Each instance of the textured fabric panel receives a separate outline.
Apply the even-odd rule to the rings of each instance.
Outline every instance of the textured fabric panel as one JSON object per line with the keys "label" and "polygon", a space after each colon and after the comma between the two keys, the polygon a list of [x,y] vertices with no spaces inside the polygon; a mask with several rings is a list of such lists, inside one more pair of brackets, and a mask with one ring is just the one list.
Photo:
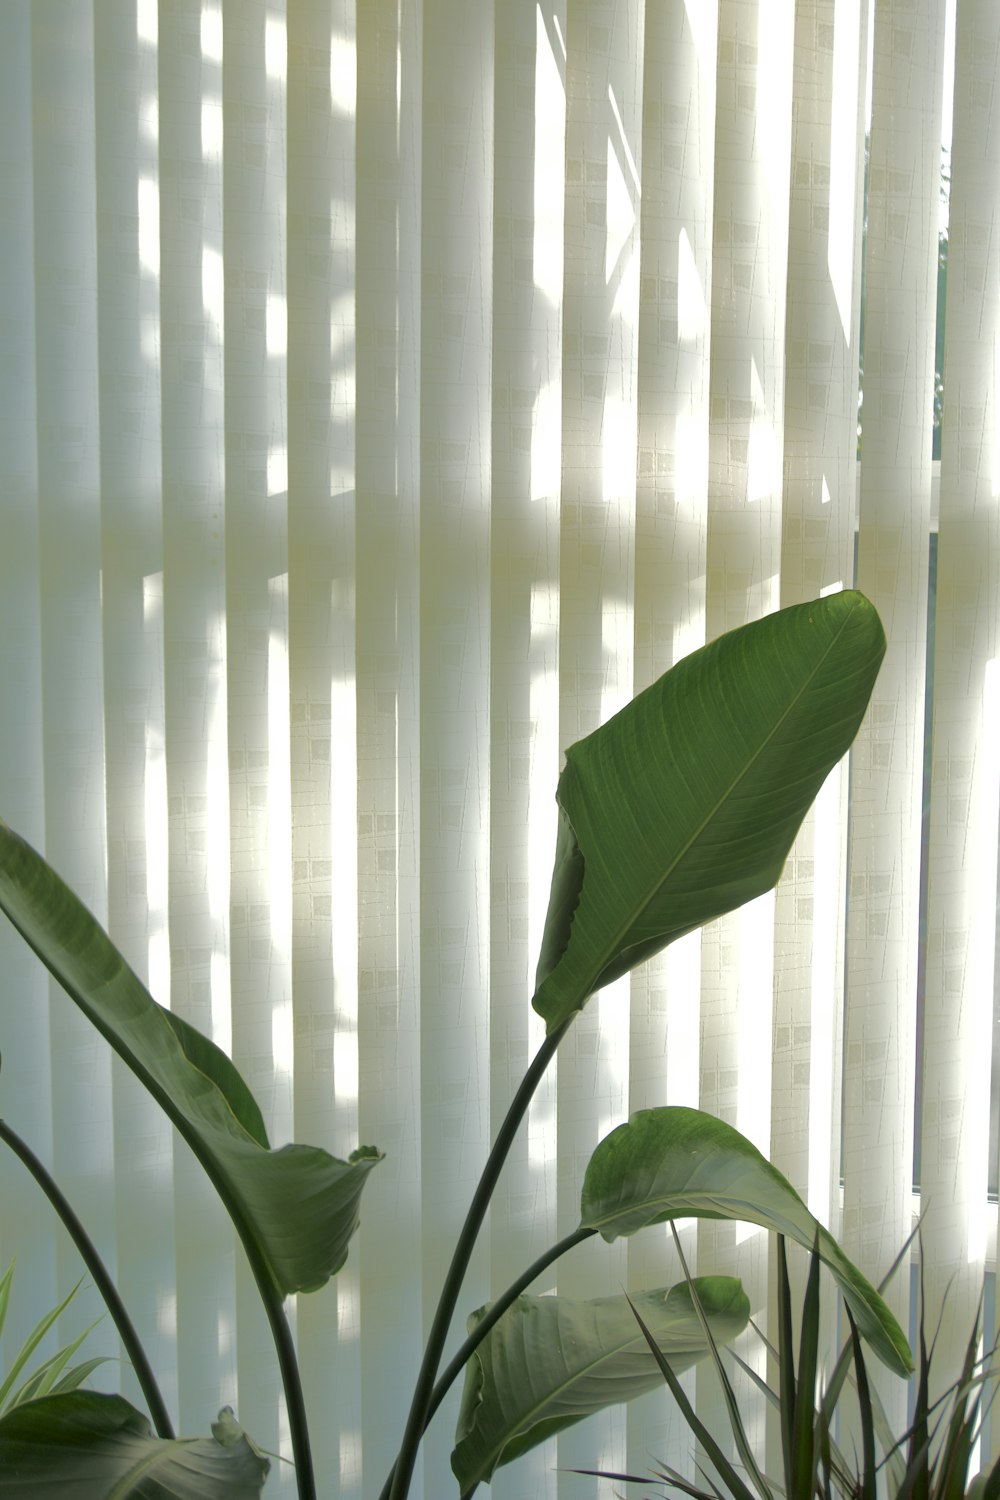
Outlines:
{"label": "textured fabric panel", "polygon": [[[636,1109],[677,1102],[722,1114],[770,1156],[876,1280],[911,1227],[916,1140],[933,1287],[958,1271],[963,1310],[995,1252],[985,1172],[996,946],[998,553],[995,16],[989,0],[964,2],[958,24],[926,911],[920,907],[935,324],[947,0],[494,0],[67,0],[0,10],[0,814],[41,848],[93,907],[156,997],[229,1050],[257,1096],[273,1141],[310,1140],[344,1157],[361,1141],[387,1153],[365,1192],[360,1233],[335,1284],[294,1308],[322,1495],[377,1495],[392,1461],[450,1249],[497,1127],[543,1029],[529,1005],[550,879],[561,754],[680,658],[726,629],[855,581],[883,613],[890,648],[858,746],[823,787],[775,892],[680,943],[594,998],[572,1027],[513,1147],[463,1293],[463,1317],[577,1223],[581,1176],[597,1140]],[[289,1428],[266,1327],[231,1232],[194,1161],[14,938],[2,931],[3,1113],[53,1166],[115,1271],[183,1429],[201,1432],[227,1402],[263,1446],[286,1453]],[[551,1441],[494,1480],[498,1497],[596,1494],[569,1465],[644,1468],[660,1452],[693,1474],[687,1436],[657,1392]],[[7,1342],[13,1345],[78,1277],[77,1262],[19,1167],[0,1160],[0,1265],[20,1260]],[[627,1244],[581,1246],[532,1290],[586,1296],[670,1282],[679,1269],[666,1233],[655,1229]],[[691,1268],[741,1274],[762,1323],[775,1285],[773,1249],[756,1229],[683,1226]],[[450,1397],[427,1442],[413,1493],[443,1493],[457,1397]],[[769,1473],[777,1454],[761,1408],[751,1426]],[[292,1496],[292,1473],[276,1464],[267,1493]],[[713,1379],[684,1377],[711,1413]]]}

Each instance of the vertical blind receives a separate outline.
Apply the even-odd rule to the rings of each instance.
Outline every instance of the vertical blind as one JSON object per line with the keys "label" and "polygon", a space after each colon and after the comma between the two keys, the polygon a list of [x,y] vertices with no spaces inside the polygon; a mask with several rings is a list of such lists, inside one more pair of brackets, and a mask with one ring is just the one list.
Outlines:
{"label": "vertical blind", "polygon": [[[987,1],[887,0],[4,0],[0,19],[0,811],[80,891],[157,997],[229,1050],[260,1101],[272,1140],[383,1149],[347,1267],[294,1312],[323,1495],[376,1495],[397,1447],[420,1350],[452,1244],[494,1131],[542,1031],[529,1003],[554,849],[554,790],[563,750],[704,640],[780,607],[857,583],[879,607],[890,643],[865,727],[806,820],[778,888],[601,991],[569,1033],[509,1159],[462,1301],[476,1307],[577,1222],[581,1172],[598,1139],[636,1108],[679,1102],[721,1114],[769,1155],[875,1280],[908,1234],[919,1186],[930,1301],[957,1275],[945,1339],[961,1346],[996,1236],[988,1183],[1000,773],[1000,89],[1000,9]],[[226,1402],[265,1448],[289,1450],[278,1376],[248,1270],[199,1170],[153,1106],[6,926],[1,934],[0,1107],[76,1202],[131,1307],[182,1431],[201,1434]],[[499,1496],[597,1494],[560,1467],[688,1462],[684,1430],[657,1393],[548,1443],[493,1482]],[[80,1276],[79,1261],[21,1167],[0,1161],[0,1261],[19,1260],[3,1355]],[[576,1250],[539,1289],[589,1296],[677,1279],[667,1231]],[[766,1323],[770,1256],[764,1232],[707,1223],[681,1236],[697,1267],[738,1273]],[[932,465],[942,129],[954,93],[940,476]],[[425,1442],[426,1494],[449,1484],[447,1414]],[[936,532],[932,715],[926,714],[929,549]],[[59,1325],[67,1337],[100,1310],[87,1292]],[[267,1493],[294,1494],[289,1466],[276,1463]],[[887,1294],[906,1327],[906,1275]],[[106,1324],[87,1346],[116,1352]]]}

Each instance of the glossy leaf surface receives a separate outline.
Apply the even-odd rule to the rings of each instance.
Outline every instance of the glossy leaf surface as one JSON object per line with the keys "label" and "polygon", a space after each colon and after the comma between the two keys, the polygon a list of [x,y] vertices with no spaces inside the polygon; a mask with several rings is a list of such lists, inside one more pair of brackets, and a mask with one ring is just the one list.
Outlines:
{"label": "glossy leaf surface", "polygon": [[581,1197],[581,1224],[596,1230],[608,1241],[672,1219],[692,1216],[753,1222],[798,1242],[810,1252],[815,1244],[820,1258],[834,1275],[864,1337],[889,1368],[905,1376],[913,1368],[908,1343],[888,1305],[810,1212],[785,1177],[739,1132],[706,1112],[675,1106],[637,1112],[600,1142],[587,1167]]}
{"label": "glossy leaf surface", "polygon": [[155,1097],[203,1165],[245,1242],[253,1243],[281,1295],[319,1288],[344,1263],[350,1239],[358,1224],[360,1194],[368,1174],[381,1156],[374,1148],[360,1148],[346,1163],[313,1146],[293,1144],[271,1151],[259,1109],[235,1066],[220,1049],[181,1019],[156,1003],[90,912],[41,857],[0,820],[0,906],[71,997]]}
{"label": "glossy leaf surface", "polygon": [[598,989],[694,928],[756,897],[775,885],[802,820],[826,776],[848,748],[861,723],[886,645],[878,613],[861,593],[847,591],[786,609],[727,634],[683,659],[599,729],[569,748],[556,793],[560,811],[556,861],[533,1002],[551,1033]]}
{"label": "glossy leaf surface", "polygon": [[[468,1363],[452,1464],[463,1498],[504,1465],[553,1434],[595,1412],[658,1387],[663,1379],[625,1295],[582,1301],[560,1297],[520,1297],[498,1323]],[[686,1284],[639,1294],[632,1300],[674,1369],[681,1372],[706,1354],[707,1345]],[[729,1277],[704,1277],[694,1282],[717,1343],[727,1342],[741,1333],[749,1318],[749,1303],[739,1281]],[[470,1332],[482,1314],[482,1309],[468,1320]]]}

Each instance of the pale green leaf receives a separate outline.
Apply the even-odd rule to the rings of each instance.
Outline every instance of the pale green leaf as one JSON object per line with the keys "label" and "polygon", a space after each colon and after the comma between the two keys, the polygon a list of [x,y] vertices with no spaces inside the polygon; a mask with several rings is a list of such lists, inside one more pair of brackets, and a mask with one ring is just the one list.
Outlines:
{"label": "pale green leaf", "polygon": [[12,1260],[7,1269],[0,1278],[0,1336],[2,1334],[9,1306],[12,1282],[15,1268],[15,1261]]}
{"label": "pale green leaf", "polygon": [[[463,1498],[505,1464],[553,1434],[595,1412],[658,1387],[663,1378],[624,1295],[583,1301],[560,1297],[520,1297],[502,1317],[468,1362],[452,1464]],[[705,1355],[707,1345],[686,1284],[636,1295],[633,1301],[674,1370],[683,1371]],[[705,1277],[694,1282],[716,1340],[725,1344],[743,1330],[749,1318],[749,1304],[739,1280],[727,1277]],[[469,1319],[470,1333],[486,1310],[482,1308]]]}
{"label": "pale green leaf", "polygon": [[64,1298],[38,1321],[12,1362],[0,1386],[0,1411],[5,1408],[19,1376],[34,1352],[45,1336],[73,1300],[82,1284],[82,1277]]}
{"label": "pale green leaf", "polygon": [[25,1401],[46,1395],[58,1387],[64,1390],[75,1389],[98,1366],[109,1361],[109,1357],[99,1357],[92,1359],[85,1364],[66,1371],[70,1360],[93,1330],[104,1319],[97,1319],[73,1340],[35,1368],[30,1377],[13,1393],[2,1409],[7,1410]]}

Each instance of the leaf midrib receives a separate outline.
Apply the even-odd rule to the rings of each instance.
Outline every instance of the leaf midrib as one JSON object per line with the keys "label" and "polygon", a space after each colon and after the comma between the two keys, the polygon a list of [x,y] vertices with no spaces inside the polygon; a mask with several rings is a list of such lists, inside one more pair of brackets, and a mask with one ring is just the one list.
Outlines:
{"label": "leaf midrib", "polygon": [[[769,1228],[774,1224],[792,1225],[791,1217],[777,1213],[767,1213],[767,1224],[763,1222],[763,1211],[755,1207],[753,1201],[737,1196],[704,1191],[675,1190],[665,1194],[659,1194],[644,1198],[638,1206],[645,1212],[647,1208],[656,1213],[671,1217],[696,1217],[717,1205],[719,1213],[728,1218],[740,1218]],[[620,1209],[597,1217],[588,1217],[583,1227],[591,1228],[600,1233],[602,1226],[607,1226],[633,1212]],[[664,1220],[647,1218],[636,1229]],[[737,1213],[743,1209],[748,1211],[744,1214]],[[674,1209],[678,1199],[682,1202]]]}
{"label": "leaf midrib", "polygon": [[[757,761],[809,688],[843,633],[858,606],[856,604],[836,632],[808,677],[742,770],[728,785],[654,885],[649,895],[633,915],[612,937],[598,964],[593,978],[597,979],[606,965],[619,951],[628,933],[645,914],[691,848],[714,818],[724,803],[728,801],[736,787],[746,778]],[[586,858],[584,854],[584,885],[586,880]]]}
{"label": "leaf midrib", "polygon": [[[625,1353],[633,1343],[642,1351],[646,1346],[641,1333],[636,1333],[610,1349],[603,1348],[599,1354],[549,1391],[545,1398],[536,1402],[518,1422],[517,1428],[489,1448],[487,1458],[499,1457],[508,1443],[519,1436],[523,1436],[538,1419],[538,1414],[544,1411],[544,1407],[557,1398],[578,1381],[593,1374],[601,1363]],[[688,1353],[696,1354],[698,1348],[707,1348],[702,1337],[700,1344],[687,1351],[681,1351],[682,1357]],[[673,1351],[673,1356],[678,1358],[678,1351]]]}
{"label": "leaf midrib", "polygon": [[[105,1500],[126,1500],[134,1493],[137,1483],[158,1469],[171,1464],[177,1448],[172,1445],[155,1450],[137,1460],[116,1482],[114,1486],[108,1493]],[[174,1439],[174,1444],[185,1448],[190,1446],[195,1440]],[[169,1481],[169,1467],[166,1475]]]}

